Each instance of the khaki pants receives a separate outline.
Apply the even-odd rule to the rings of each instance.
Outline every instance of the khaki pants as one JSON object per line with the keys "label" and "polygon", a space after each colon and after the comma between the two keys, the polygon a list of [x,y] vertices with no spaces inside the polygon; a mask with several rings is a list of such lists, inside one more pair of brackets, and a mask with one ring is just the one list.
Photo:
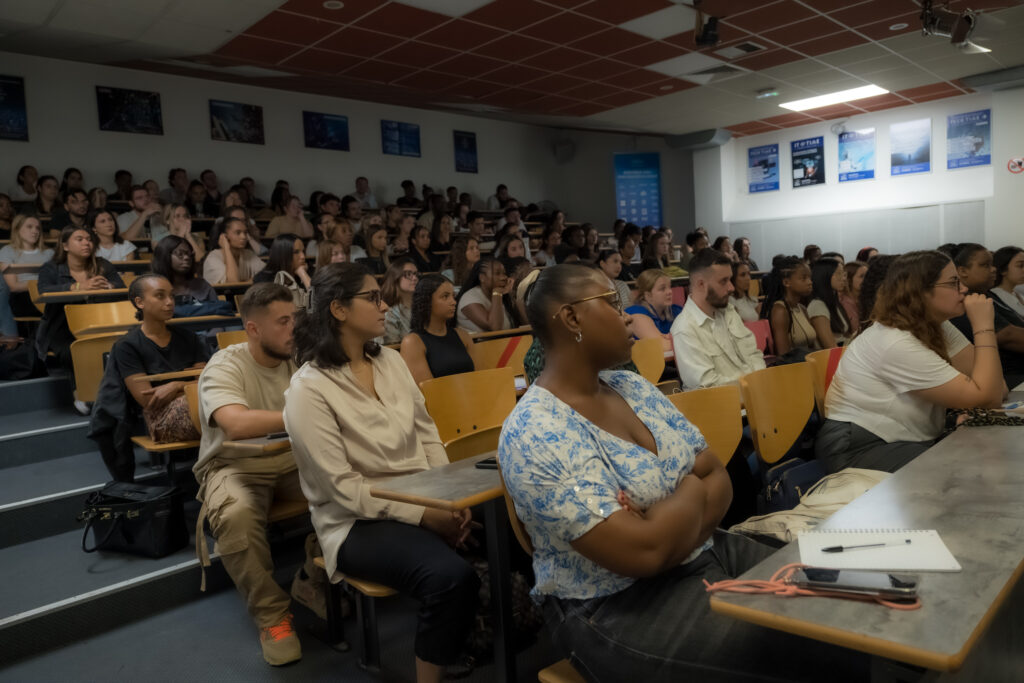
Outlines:
{"label": "khaki pants", "polygon": [[275,500],[304,500],[292,454],[288,452],[274,456],[253,458],[223,463],[215,462],[207,472],[200,490],[200,496],[216,542],[215,549],[220,555],[223,564],[245,601],[251,618],[261,628],[278,624],[290,610],[290,596],[273,580],[273,564],[266,533],[267,517],[271,503]]}

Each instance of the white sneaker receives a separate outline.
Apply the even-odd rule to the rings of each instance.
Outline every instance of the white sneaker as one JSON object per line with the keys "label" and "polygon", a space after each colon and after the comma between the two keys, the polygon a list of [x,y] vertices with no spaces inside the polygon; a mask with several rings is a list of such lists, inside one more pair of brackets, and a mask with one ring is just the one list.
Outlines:
{"label": "white sneaker", "polygon": [[74,406],[75,410],[81,415],[86,416],[90,415],[91,411],[91,406],[85,402],[78,400],[74,400]]}

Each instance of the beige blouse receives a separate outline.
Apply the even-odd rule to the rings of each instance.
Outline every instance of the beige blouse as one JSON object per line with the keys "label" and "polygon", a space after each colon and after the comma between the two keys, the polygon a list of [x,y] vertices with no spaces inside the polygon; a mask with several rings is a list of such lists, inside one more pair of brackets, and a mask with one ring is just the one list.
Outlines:
{"label": "beige blouse", "polygon": [[392,349],[382,348],[380,354],[372,360],[374,386],[379,400],[367,394],[346,365],[339,369],[324,369],[308,361],[294,374],[285,397],[284,420],[290,437],[303,491],[309,501],[313,523],[323,550],[328,576],[334,578],[338,551],[357,519],[388,519],[418,525],[423,515],[424,507],[370,497],[370,488],[394,477],[448,464],[448,459],[433,421],[427,412],[423,397],[400,354]]}
{"label": "beige blouse", "polygon": [[[795,308],[789,309],[791,320],[790,333],[794,347],[801,347],[808,348],[813,350],[820,349],[816,331],[810,321],[808,316],[807,309],[803,304],[798,304]],[[785,303],[781,301],[776,301],[774,306],[785,306]]]}

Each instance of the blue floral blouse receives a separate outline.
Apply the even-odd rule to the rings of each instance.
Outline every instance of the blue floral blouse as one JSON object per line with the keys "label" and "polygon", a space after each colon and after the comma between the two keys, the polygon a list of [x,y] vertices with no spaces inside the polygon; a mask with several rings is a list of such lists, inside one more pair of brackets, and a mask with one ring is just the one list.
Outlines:
{"label": "blue floral blouse", "polygon": [[[519,516],[534,545],[533,565],[537,580],[533,596],[553,595],[561,598],[586,599],[610,595],[629,587],[636,579],[613,573],[575,551],[569,544],[620,509],[616,496],[621,488],[639,508],[645,509],[671,494],[692,469],[697,455],[707,447],[702,435],[655,386],[633,372],[605,370],[599,377],[623,398],[650,431],[656,443],[658,455],[599,428],[541,386],[532,385],[504,423],[498,453],[501,469]],[[710,540],[685,560],[690,561],[712,545]]]}

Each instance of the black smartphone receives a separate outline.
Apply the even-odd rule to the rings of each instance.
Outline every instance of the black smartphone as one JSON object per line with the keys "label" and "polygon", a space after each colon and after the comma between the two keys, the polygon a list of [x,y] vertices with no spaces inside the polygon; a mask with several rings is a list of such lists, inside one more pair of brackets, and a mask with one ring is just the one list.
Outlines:
{"label": "black smartphone", "polygon": [[499,466],[496,457],[492,457],[486,458],[475,463],[475,467],[479,469],[499,469]]}
{"label": "black smartphone", "polygon": [[272,440],[283,439],[288,438],[288,433],[284,431],[279,432],[268,433],[266,437],[268,440]]}
{"label": "black smartphone", "polygon": [[815,589],[875,596],[890,599],[910,600],[916,597],[917,589],[920,579],[919,575],[877,571],[857,571],[807,567],[797,571],[788,581],[802,588]]}

